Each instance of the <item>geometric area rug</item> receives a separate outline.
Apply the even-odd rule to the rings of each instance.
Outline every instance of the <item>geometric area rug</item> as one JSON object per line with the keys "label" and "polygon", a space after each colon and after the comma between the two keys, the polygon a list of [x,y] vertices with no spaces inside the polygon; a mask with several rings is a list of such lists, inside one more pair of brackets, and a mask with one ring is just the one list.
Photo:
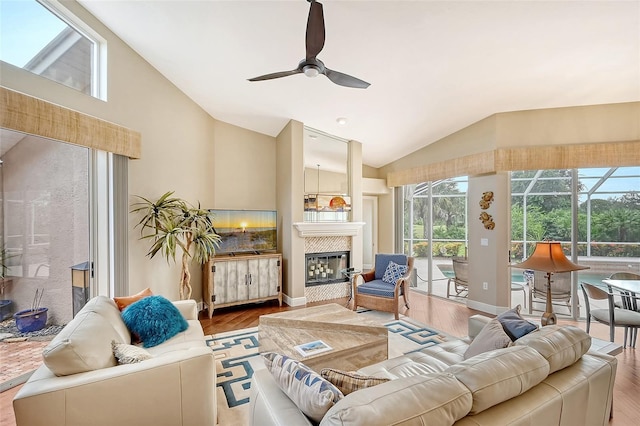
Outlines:
{"label": "geometric area rug", "polygon": [[[249,424],[249,404],[251,378],[255,370],[265,368],[262,359],[259,355],[258,327],[243,329],[217,334],[210,336],[205,336],[206,344],[213,350],[216,364],[217,380],[216,392],[218,421],[220,426],[243,425]],[[377,311],[361,310],[357,312],[368,319],[382,324],[388,328],[389,358],[416,351],[444,342],[454,337],[401,315],[400,320],[395,320],[392,315]]]}

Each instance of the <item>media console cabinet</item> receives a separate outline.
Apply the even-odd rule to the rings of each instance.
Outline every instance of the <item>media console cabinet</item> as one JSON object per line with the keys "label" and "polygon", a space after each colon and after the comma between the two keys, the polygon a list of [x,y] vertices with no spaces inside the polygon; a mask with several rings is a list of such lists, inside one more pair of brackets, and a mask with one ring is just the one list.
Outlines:
{"label": "media console cabinet", "polygon": [[231,306],[277,299],[282,306],[282,255],[278,253],[226,256],[216,256],[203,265],[203,294],[204,304],[208,311],[209,319],[213,314],[214,308]]}

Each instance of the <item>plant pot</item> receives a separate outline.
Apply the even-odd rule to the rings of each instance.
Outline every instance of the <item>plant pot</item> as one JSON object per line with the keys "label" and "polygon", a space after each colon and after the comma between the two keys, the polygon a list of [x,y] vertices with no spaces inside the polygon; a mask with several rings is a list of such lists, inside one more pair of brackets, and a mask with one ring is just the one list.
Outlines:
{"label": "plant pot", "polygon": [[10,300],[0,300],[0,321],[4,321],[6,319],[11,317],[11,309],[12,301]]}
{"label": "plant pot", "polygon": [[14,316],[18,330],[23,333],[41,330],[45,325],[47,321],[47,314],[48,308],[39,308],[35,310],[29,309],[17,312]]}

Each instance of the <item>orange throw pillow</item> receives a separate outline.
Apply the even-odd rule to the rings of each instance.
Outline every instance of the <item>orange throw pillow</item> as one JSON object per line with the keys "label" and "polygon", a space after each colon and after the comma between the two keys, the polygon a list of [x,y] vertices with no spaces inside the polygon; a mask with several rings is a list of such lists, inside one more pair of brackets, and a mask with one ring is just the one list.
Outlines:
{"label": "orange throw pillow", "polygon": [[114,297],[114,300],[118,307],[120,311],[124,310],[128,306],[133,303],[148,296],[154,295],[148,286],[147,288],[136,294],[135,295],[119,297]]}

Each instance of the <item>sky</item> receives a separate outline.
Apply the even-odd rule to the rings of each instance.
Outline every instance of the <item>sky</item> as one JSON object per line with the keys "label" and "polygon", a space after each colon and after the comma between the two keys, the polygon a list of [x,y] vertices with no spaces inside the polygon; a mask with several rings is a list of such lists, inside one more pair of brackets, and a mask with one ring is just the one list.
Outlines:
{"label": "sky", "polygon": [[65,28],[66,24],[34,0],[0,0],[0,60],[22,68],[30,60],[59,33]]}

